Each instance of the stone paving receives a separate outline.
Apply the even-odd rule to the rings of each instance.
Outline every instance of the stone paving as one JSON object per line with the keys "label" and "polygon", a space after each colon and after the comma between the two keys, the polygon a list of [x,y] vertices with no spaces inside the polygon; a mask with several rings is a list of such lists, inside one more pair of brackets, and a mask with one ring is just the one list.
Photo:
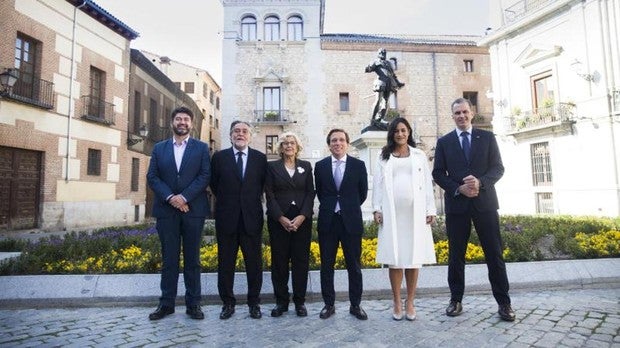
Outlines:
{"label": "stone paving", "polygon": [[220,307],[216,305],[204,306],[205,320],[197,321],[188,318],[182,306],[177,306],[177,313],[156,322],[151,322],[146,317],[155,307],[118,307],[47,309],[0,309],[0,347],[85,347],[94,346],[142,347],[190,346],[223,347],[291,347],[296,346],[317,347],[557,347],[620,347],[620,289],[616,286],[610,288],[538,291],[531,288],[512,293],[513,305],[518,319],[513,323],[501,321],[496,313],[497,308],[491,295],[465,295],[463,315],[451,319],[443,314],[448,299],[442,295],[423,295],[416,300],[417,318],[414,322],[402,321],[398,322],[391,319],[391,300],[364,300],[362,305],[369,315],[369,321],[359,321],[348,313],[348,302],[336,302],[336,316],[326,320],[317,318],[323,303],[308,303],[309,317],[297,318],[292,310],[278,318],[268,317],[272,304],[263,304],[263,318],[259,320],[250,319],[245,305],[238,305],[232,318],[226,321],[218,319]]}

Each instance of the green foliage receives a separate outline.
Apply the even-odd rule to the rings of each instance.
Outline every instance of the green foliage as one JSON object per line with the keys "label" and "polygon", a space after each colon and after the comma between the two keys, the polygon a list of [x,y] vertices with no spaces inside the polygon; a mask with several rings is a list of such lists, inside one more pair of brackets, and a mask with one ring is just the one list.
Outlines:
{"label": "green foliage", "polygon": [[[90,232],[72,232],[62,236],[50,236],[35,242],[12,240],[0,241],[0,251],[22,251],[21,257],[0,262],[0,275],[39,274],[132,273],[158,273],[161,266],[160,244],[155,227],[142,225],[131,228],[124,227],[103,229]],[[507,261],[525,261],[567,258],[618,257],[620,252],[620,218],[553,216],[508,216],[500,216],[500,228],[504,245],[504,256]],[[374,262],[378,225],[373,222],[366,222],[363,237],[362,259],[364,267],[378,267]],[[438,261],[443,262],[447,260],[448,245],[444,217],[440,215],[432,228]],[[217,244],[203,241],[201,248],[201,264],[204,272],[214,272],[217,268]],[[469,262],[484,262],[476,233],[472,233],[466,257]],[[321,260],[317,242],[316,219],[313,224],[310,264],[311,269],[318,269]],[[266,223],[263,229],[263,261],[265,270],[270,268],[270,251]],[[213,224],[206,223],[205,236],[215,236]],[[338,251],[336,267],[344,267],[343,251]],[[240,252],[237,262],[240,272],[244,269],[243,260]]]}
{"label": "green foliage", "polygon": [[10,238],[8,239],[0,240],[0,252],[20,252],[26,248],[28,244],[28,241],[19,239],[14,239]]}

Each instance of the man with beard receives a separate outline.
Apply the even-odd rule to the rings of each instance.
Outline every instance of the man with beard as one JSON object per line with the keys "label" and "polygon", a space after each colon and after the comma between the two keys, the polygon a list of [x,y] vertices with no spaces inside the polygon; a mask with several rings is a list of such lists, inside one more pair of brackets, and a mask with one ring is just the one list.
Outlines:
{"label": "man with beard", "polygon": [[153,150],[147,175],[148,184],[155,194],[153,209],[153,216],[157,218],[156,227],[161,242],[162,264],[160,288],[162,292],[158,308],[148,316],[150,320],[159,320],[175,311],[181,244],[182,240],[184,260],[183,273],[186,290],[185,295],[186,313],[193,319],[205,319],[200,304],[201,299],[200,264],[199,251],[205,218],[209,209],[206,191],[210,178],[210,165],[208,144],[190,137],[194,115],[191,110],[185,107],[179,107],[171,112],[171,126],[174,138],[162,141],[156,144]]}
{"label": "man with beard", "polygon": [[218,291],[223,304],[220,319],[225,320],[230,318],[235,312],[236,299],[233,291],[236,260],[239,248],[241,250],[245,264],[248,288],[247,299],[250,317],[259,320],[262,316],[260,305],[260,293],[262,285],[262,229],[264,220],[262,201],[266,172],[267,162],[265,154],[248,146],[252,136],[252,130],[249,123],[237,120],[231,123],[230,132],[231,147],[217,152],[213,156],[211,164],[213,174],[210,186],[216,198],[215,215],[215,224],[218,247]]}

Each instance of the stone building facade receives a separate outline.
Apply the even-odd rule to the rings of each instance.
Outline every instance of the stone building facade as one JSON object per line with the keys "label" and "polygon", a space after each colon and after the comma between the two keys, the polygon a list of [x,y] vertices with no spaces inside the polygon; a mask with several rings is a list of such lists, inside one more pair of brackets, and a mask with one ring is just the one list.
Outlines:
{"label": "stone building facade", "polygon": [[[375,59],[379,48],[385,48],[399,79],[406,84],[391,102],[391,117],[397,114],[407,118],[415,128],[416,141],[432,160],[436,139],[453,128],[450,105],[457,97],[468,97],[476,106],[475,125],[490,129],[493,116],[493,105],[486,92],[491,89],[491,74],[488,50],[475,44],[480,37],[470,36],[449,36],[333,34],[323,33],[324,0],[221,0],[224,8],[223,59],[222,139],[228,138],[229,125],[234,119],[249,121],[254,127],[254,137],[251,146],[264,152],[272,159],[277,158],[277,135],[285,131],[292,131],[298,134],[304,144],[303,158],[314,162],[330,154],[326,142],[326,135],[331,128],[344,128],[354,141],[369,123],[375,99],[372,89],[376,74],[364,72],[365,67]],[[350,154],[357,156],[357,151],[352,145]],[[366,163],[372,173],[372,163]],[[440,207],[443,200],[437,199]]]}

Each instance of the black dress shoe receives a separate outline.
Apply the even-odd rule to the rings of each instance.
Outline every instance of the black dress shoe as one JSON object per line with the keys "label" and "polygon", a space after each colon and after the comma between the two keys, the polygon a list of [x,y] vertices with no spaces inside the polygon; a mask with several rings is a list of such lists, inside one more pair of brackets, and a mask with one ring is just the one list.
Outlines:
{"label": "black dress shoe", "polygon": [[225,304],[222,308],[219,318],[223,320],[228,319],[235,313],[235,309],[234,305],[229,304]]}
{"label": "black dress shoe", "polygon": [[200,305],[194,305],[192,306],[188,306],[186,310],[186,314],[187,314],[193,319],[200,320],[204,319],[204,314],[201,309]]}
{"label": "black dress shoe", "polygon": [[250,305],[249,308],[249,313],[251,318],[255,319],[259,319],[262,317],[262,313],[259,305]]}
{"label": "black dress shoe", "polygon": [[460,315],[462,311],[462,306],[461,302],[451,300],[447,308],[446,309],[446,315],[454,317]]}
{"label": "black dress shoe", "polygon": [[514,321],[516,317],[515,313],[512,308],[510,304],[502,304],[498,306],[498,313],[502,320],[507,321]]}
{"label": "black dress shoe", "polygon": [[305,317],[308,315],[307,310],[305,306],[306,305],[300,304],[302,305],[296,305],[295,307],[296,315],[300,317]]}
{"label": "black dress shoe", "polygon": [[319,317],[322,319],[326,319],[330,317],[335,314],[335,307],[332,305],[325,305],[321,311]]}
{"label": "black dress shoe", "polygon": [[165,306],[160,305],[155,311],[149,314],[149,320],[159,320],[163,318],[168,315],[172,314],[176,311],[173,307]]}
{"label": "black dress shoe", "polygon": [[271,310],[271,317],[280,317],[284,312],[288,312],[288,305],[278,304]]}
{"label": "black dress shoe", "polygon": [[350,314],[354,315],[357,319],[362,320],[366,320],[369,318],[368,317],[366,313],[359,305],[357,306],[350,305],[350,311],[349,309]]}

